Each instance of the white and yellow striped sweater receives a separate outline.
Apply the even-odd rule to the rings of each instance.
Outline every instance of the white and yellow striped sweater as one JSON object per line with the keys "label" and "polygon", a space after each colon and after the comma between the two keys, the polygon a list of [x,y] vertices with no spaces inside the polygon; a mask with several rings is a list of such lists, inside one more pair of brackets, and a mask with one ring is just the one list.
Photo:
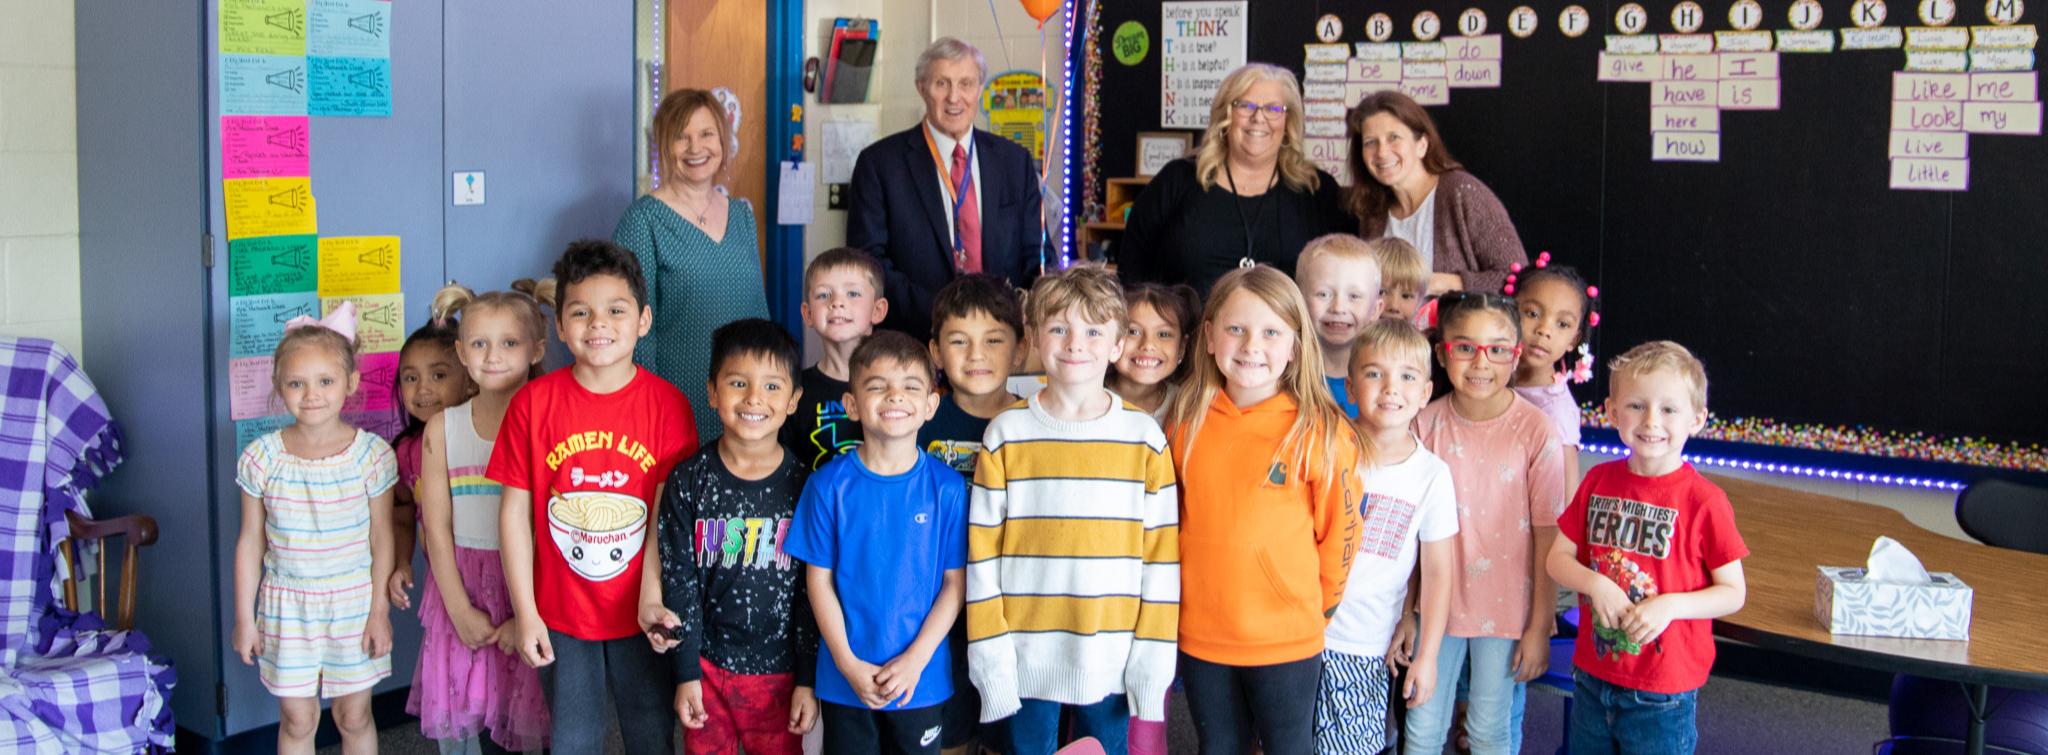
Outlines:
{"label": "white and yellow striped sweater", "polygon": [[1066,423],[1045,413],[1035,396],[1015,404],[991,420],[979,454],[971,493],[967,605],[970,677],[982,695],[981,720],[990,722],[1016,713],[1023,697],[1083,706],[1122,693],[1135,716],[1148,721],[1164,720],[1164,698],[1174,675],[1180,590],[1177,485],[1165,435],[1151,416],[1112,394],[1114,408],[1098,420]]}

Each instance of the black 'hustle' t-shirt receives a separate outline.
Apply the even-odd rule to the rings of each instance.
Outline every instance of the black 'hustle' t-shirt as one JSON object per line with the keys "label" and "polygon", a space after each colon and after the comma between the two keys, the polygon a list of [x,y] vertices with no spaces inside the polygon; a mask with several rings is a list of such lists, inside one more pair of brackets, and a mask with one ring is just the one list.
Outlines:
{"label": "black 'hustle' t-shirt", "polygon": [[797,502],[810,471],[787,453],[778,468],[762,480],[744,480],[730,473],[714,440],[674,467],[664,489],[657,533],[661,558],[663,603],[683,621],[677,636],[681,644],[667,653],[681,682],[701,679],[700,657],[726,672],[745,675],[794,673],[797,686],[814,686],[818,633],[805,586],[805,565],[783,552],[782,545],[793,519]]}

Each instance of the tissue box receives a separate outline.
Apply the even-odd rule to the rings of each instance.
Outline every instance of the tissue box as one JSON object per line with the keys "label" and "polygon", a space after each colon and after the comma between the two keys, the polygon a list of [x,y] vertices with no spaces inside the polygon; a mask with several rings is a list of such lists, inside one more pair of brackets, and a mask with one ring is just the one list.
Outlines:
{"label": "tissue box", "polygon": [[1815,616],[1835,634],[1968,641],[1974,590],[1950,573],[1930,573],[1931,583],[1914,585],[1875,582],[1867,579],[1865,567],[1821,567],[1817,571]]}

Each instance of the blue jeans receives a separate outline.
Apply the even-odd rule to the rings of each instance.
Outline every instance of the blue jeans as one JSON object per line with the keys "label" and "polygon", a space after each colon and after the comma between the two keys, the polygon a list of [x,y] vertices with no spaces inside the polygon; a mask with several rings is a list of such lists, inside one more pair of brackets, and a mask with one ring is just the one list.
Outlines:
{"label": "blue jeans", "polygon": [[[1517,640],[1497,638],[1465,638],[1444,636],[1438,659],[1439,679],[1457,679],[1463,672],[1469,654],[1472,670],[1466,722],[1473,755],[1508,755],[1513,738],[1511,727],[1513,701],[1521,687],[1513,679],[1511,663]],[[1434,755],[1443,752],[1453,715],[1455,695],[1436,694],[1425,705],[1409,710],[1405,724],[1403,752],[1412,755],[1423,753]]]}
{"label": "blue jeans", "polygon": [[1697,745],[1696,714],[1697,690],[1673,694],[1645,692],[1610,683],[1573,668],[1575,686],[1568,745],[1574,755],[1615,755],[1693,753]]}
{"label": "blue jeans", "polygon": [[1092,737],[1100,742],[1106,755],[1126,755],[1130,715],[1124,695],[1112,695],[1094,704],[1083,706],[1066,706],[1052,701],[1024,698],[1020,710],[1007,720],[1009,740],[1008,755],[1052,755],[1060,746],[1060,718],[1063,707],[1072,709],[1073,734],[1075,738]]}
{"label": "blue jeans", "polygon": [[[1514,693],[1512,710],[1510,718],[1510,753],[1520,753],[1523,740],[1527,683],[1518,683]],[[1462,701],[1469,699],[1470,685],[1469,667],[1466,674],[1459,675],[1457,689],[1457,700]]]}

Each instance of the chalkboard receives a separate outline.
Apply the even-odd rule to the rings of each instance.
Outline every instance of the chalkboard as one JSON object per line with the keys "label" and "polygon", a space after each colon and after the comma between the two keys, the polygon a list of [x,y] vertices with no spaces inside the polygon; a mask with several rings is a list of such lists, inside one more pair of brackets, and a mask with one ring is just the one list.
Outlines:
{"label": "chalkboard", "polygon": [[[1721,111],[1719,163],[1653,162],[1649,84],[1598,82],[1598,59],[1619,4],[1579,2],[1592,15],[1592,29],[1576,39],[1563,35],[1556,22],[1569,1],[1538,0],[1539,29],[1526,40],[1503,33],[1513,4],[1479,5],[1503,39],[1502,87],[1452,90],[1450,104],[1430,108],[1449,152],[1500,196],[1532,256],[1543,250],[1585,272],[1602,290],[1602,320],[1592,344],[1601,361],[1644,340],[1674,339],[1701,355],[1711,379],[1710,407],[1717,415],[2036,442],[2048,436],[2048,198],[2041,190],[2048,140],[2038,136],[1971,135],[1969,189],[1965,193],[1891,190],[1887,157],[1894,73],[1905,67],[1901,49],[1780,54],[1781,107],[1771,111]],[[1346,43],[1360,42],[1373,12],[1393,17],[1396,41],[1414,41],[1409,25],[1419,11],[1434,11],[1448,28],[1468,6],[1401,0],[1373,3],[1264,0],[1251,4],[1249,58],[1303,71],[1304,44],[1313,43],[1316,19],[1329,12],[1343,21]],[[1131,166],[1135,132],[1158,130],[1160,64],[1156,54],[1128,67],[1105,55],[1101,89],[1102,166]],[[1135,20],[1158,33],[1158,1],[1105,4],[1103,28]],[[1673,0],[1646,4],[1650,33],[1669,33]],[[1849,0],[1822,0],[1826,30],[1849,25]],[[1787,0],[1763,0],[1764,29],[1787,29]],[[1728,2],[1705,3],[1705,32],[1727,29]],[[1954,26],[1986,24],[1982,4],[1960,3]],[[1888,24],[1915,25],[1913,3],[1898,1]],[[1576,389],[1582,402],[1605,396],[1604,378]]]}

